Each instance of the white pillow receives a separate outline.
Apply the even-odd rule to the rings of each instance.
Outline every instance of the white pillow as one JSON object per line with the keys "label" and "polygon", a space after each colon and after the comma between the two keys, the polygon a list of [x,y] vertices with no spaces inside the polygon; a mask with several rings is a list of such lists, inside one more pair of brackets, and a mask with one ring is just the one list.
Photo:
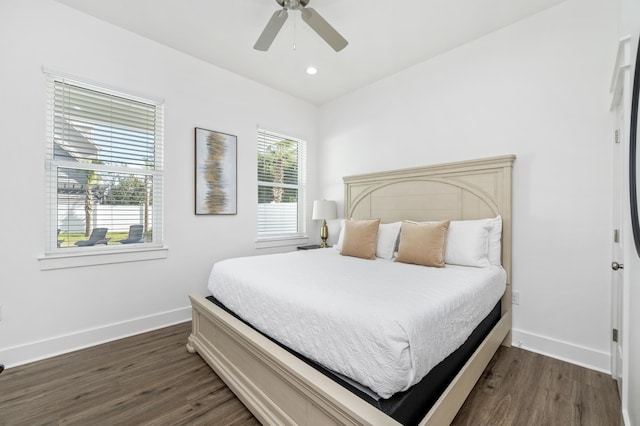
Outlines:
{"label": "white pillow", "polygon": [[344,242],[345,224],[345,220],[341,218],[340,225],[340,230],[338,240],[337,242],[333,247],[340,251],[342,250],[343,240]]}
{"label": "white pillow", "polygon": [[448,231],[444,259],[446,264],[451,264],[476,267],[487,267],[491,265],[488,255],[489,253],[489,231],[493,224],[494,219],[483,219],[479,220],[451,221]]}
{"label": "white pillow", "polygon": [[386,259],[390,259],[393,257],[401,227],[401,222],[392,222],[394,223],[380,224],[378,230],[376,252],[376,257]]}
{"label": "white pillow", "polygon": [[491,265],[501,265],[501,246],[502,224],[502,219],[499,214],[496,218],[492,219],[492,225],[489,231],[489,239],[488,258]]}

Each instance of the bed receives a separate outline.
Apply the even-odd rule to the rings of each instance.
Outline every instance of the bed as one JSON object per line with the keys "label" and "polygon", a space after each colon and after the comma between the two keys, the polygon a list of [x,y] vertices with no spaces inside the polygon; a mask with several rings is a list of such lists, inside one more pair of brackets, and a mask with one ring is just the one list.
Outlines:
{"label": "bed", "polygon": [[[381,218],[383,224],[402,220],[425,221],[486,219],[500,215],[502,219],[502,242],[500,258],[506,279],[498,317],[451,381],[419,423],[426,425],[449,424],[500,344],[509,345],[511,325],[511,173],[515,156],[505,156],[355,176],[344,177],[345,195],[345,217],[357,219]],[[232,312],[200,295],[190,295],[193,311],[193,330],[186,345],[189,352],[198,352],[260,421],[265,424],[360,424],[391,425],[400,423],[327,374],[246,324]]]}

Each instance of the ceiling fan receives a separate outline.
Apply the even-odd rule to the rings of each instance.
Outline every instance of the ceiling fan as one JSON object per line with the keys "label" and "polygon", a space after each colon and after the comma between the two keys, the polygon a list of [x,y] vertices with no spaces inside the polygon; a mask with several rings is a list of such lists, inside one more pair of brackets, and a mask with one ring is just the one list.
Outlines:
{"label": "ceiling fan", "polygon": [[312,8],[306,7],[310,0],[275,0],[283,8],[274,13],[255,44],[254,49],[262,51],[267,51],[285,22],[288,16],[288,10],[300,10],[302,18],[307,24],[337,52],[342,50],[348,43],[329,23]]}

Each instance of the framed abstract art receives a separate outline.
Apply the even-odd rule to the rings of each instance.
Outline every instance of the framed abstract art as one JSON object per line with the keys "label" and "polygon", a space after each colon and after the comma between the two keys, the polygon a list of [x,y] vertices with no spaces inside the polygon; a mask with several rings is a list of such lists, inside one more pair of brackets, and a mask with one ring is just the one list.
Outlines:
{"label": "framed abstract art", "polygon": [[237,136],[200,128],[195,128],[195,215],[222,215],[237,214]]}

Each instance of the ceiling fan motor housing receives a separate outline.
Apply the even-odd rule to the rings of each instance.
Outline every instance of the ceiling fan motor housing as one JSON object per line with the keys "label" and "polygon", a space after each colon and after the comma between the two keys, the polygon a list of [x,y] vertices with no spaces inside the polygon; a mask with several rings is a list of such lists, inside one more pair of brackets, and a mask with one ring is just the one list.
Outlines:
{"label": "ceiling fan motor housing", "polygon": [[278,4],[287,10],[298,10],[304,7],[306,7],[310,0],[276,0]]}

